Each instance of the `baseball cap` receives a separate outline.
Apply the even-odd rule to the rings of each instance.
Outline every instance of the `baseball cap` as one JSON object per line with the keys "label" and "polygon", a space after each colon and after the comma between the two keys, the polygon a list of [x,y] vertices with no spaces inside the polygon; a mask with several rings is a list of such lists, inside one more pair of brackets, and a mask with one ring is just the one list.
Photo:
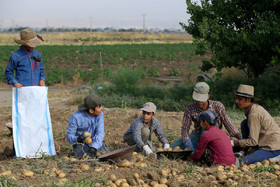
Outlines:
{"label": "baseball cap", "polygon": [[218,115],[217,114],[217,113],[211,110],[205,110],[207,111],[203,111],[200,115],[193,117],[196,119],[203,119],[201,120],[206,121],[211,124],[216,124]]}
{"label": "baseball cap", "polygon": [[84,99],[84,104],[83,104],[78,107],[78,110],[84,110],[96,107],[97,106],[102,104],[101,101],[101,99],[97,96],[92,94],[88,96]]}
{"label": "baseball cap", "polygon": [[156,107],[152,102],[148,102],[144,104],[142,108],[140,108],[140,110],[148,112],[152,112],[155,113],[156,111]]}
{"label": "baseball cap", "polygon": [[203,82],[198,82],[195,86],[193,90],[193,94],[192,96],[195,101],[199,101],[204,102],[208,100],[209,89],[210,89],[209,85],[207,83]]}

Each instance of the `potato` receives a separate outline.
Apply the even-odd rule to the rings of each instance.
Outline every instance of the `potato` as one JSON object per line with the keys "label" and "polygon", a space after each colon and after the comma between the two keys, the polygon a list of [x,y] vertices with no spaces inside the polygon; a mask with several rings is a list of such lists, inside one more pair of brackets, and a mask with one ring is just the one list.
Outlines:
{"label": "potato", "polygon": [[66,178],[62,178],[60,179],[59,180],[59,184],[63,184],[67,182],[69,180]]}
{"label": "potato", "polygon": [[164,149],[162,148],[157,148],[156,151],[159,152],[160,151],[164,151]]}
{"label": "potato", "polygon": [[119,186],[117,187],[121,186],[121,183],[123,183],[122,179],[119,179],[115,181],[116,186]]}
{"label": "potato", "polygon": [[258,166],[262,166],[262,163],[260,162],[256,162],[255,165]]}
{"label": "potato", "polygon": [[173,151],[180,151],[181,150],[179,146],[177,146],[173,148]]}
{"label": "potato", "polygon": [[271,163],[275,163],[273,159],[271,158],[270,158],[267,160]]}
{"label": "potato", "polygon": [[161,178],[160,183],[161,184],[167,184],[168,181],[167,178]]}
{"label": "potato", "polygon": [[100,171],[104,171],[104,169],[100,167],[99,168],[95,168],[95,171],[100,172]]}
{"label": "potato", "polygon": [[162,176],[168,176],[168,171],[166,170],[162,170],[161,172]]}
{"label": "potato", "polygon": [[139,153],[136,152],[133,152],[132,155],[135,156]]}
{"label": "potato", "polygon": [[114,174],[112,174],[109,179],[114,182],[115,182],[117,178],[116,177]]}
{"label": "potato", "polygon": [[0,176],[10,176],[12,172],[10,171],[12,170],[7,170],[3,172],[0,174]]}
{"label": "potato", "polygon": [[119,167],[130,167],[131,165],[131,163],[127,160],[126,159],[122,161],[119,165]]}
{"label": "potato", "polygon": [[170,149],[167,149],[167,151],[172,151],[172,148],[168,148]]}
{"label": "potato", "polygon": [[81,170],[84,171],[88,171],[90,167],[88,165],[84,164],[83,166],[82,164]]}
{"label": "potato", "polygon": [[78,160],[75,158],[70,158],[70,160],[71,162],[76,161]]}
{"label": "potato", "polygon": [[129,184],[124,182],[122,184],[121,182],[121,187],[129,187]]}
{"label": "potato", "polygon": [[191,150],[191,148],[187,147],[183,150]]}
{"label": "potato", "polygon": [[70,158],[66,156],[63,158],[65,161],[70,161]]}
{"label": "potato", "polygon": [[87,137],[85,140],[85,143],[88,144],[88,145],[92,143],[92,141],[91,137]]}
{"label": "potato", "polygon": [[60,179],[61,178],[65,178],[66,177],[66,173],[62,172],[58,175]]}
{"label": "potato", "polygon": [[35,174],[31,171],[29,170],[24,170],[23,172],[24,176],[29,177],[31,177]]}
{"label": "potato", "polygon": [[90,133],[86,131],[86,132],[83,133],[83,137],[91,137],[91,133]]}
{"label": "potato", "polygon": [[138,173],[134,173],[133,176],[136,180],[137,179],[139,178],[139,174]]}

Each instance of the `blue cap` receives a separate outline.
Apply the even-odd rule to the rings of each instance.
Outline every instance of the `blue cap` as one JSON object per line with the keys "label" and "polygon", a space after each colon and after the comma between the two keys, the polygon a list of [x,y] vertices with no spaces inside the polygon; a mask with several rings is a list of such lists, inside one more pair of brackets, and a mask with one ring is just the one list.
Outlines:
{"label": "blue cap", "polygon": [[217,117],[218,117],[217,113],[211,110],[205,110],[207,111],[203,111],[200,115],[193,117],[196,119],[203,119],[201,120],[206,121],[211,124],[215,124],[217,121]]}

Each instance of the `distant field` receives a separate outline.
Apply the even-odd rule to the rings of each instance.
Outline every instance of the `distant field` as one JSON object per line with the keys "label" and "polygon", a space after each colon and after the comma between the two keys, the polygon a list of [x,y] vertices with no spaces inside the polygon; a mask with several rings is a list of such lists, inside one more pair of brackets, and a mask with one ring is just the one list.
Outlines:
{"label": "distant field", "polygon": [[[50,32],[48,33],[40,33],[45,41],[43,45],[85,45],[108,44],[121,44],[144,43],[191,43],[193,40],[189,34],[185,33],[132,33],[126,32],[128,33],[115,33],[93,32],[62,32],[54,33]],[[0,33],[0,45],[14,45],[15,43],[13,40],[14,38],[19,39],[19,33]]]}

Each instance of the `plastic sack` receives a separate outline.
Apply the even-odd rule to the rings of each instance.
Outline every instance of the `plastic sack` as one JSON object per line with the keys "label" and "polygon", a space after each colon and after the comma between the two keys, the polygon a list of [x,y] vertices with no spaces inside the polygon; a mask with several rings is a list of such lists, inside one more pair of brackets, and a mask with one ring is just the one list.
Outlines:
{"label": "plastic sack", "polygon": [[14,146],[17,158],[38,158],[42,157],[46,155],[52,156],[56,154],[54,144],[51,121],[48,102],[47,96],[48,92],[48,88],[46,87],[33,86],[18,88],[13,87],[13,97],[12,112],[13,134]]}

